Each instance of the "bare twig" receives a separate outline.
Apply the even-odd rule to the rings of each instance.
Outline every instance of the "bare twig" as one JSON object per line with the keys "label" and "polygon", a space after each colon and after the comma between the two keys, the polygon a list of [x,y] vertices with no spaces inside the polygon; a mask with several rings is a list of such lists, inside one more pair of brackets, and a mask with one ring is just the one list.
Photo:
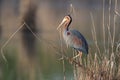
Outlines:
{"label": "bare twig", "polygon": [[[112,46],[112,53],[113,51],[114,44],[115,40],[115,36],[116,26],[115,24],[117,15],[115,13],[114,15],[114,21],[113,25],[114,23],[113,28],[113,33]],[[115,5],[114,12],[116,12],[117,8],[117,0],[115,0]]]}
{"label": "bare twig", "polygon": [[15,35],[25,24],[24,22],[23,24],[21,24],[19,28],[11,35],[1,48],[1,54],[3,58],[5,61],[6,63],[7,61],[7,60],[5,56],[4,55],[3,49],[4,49],[9,42]]}
{"label": "bare twig", "polygon": [[103,0],[103,26],[102,24],[103,28],[103,36],[104,46],[104,50],[106,50],[105,43],[105,38],[106,40],[105,35],[105,17],[104,19],[105,15],[105,0]]}
{"label": "bare twig", "polygon": [[[108,43],[107,44],[108,44],[108,48],[107,49],[108,49],[108,51],[110,51],[109,46],[112,44],[109,44],[109,43],[112,43],[112,36],[111,36],[110,26],[111,26],[111,0],[109,0],[109,8],[108,8],[108,24],[107,24],[107,29],[108,29]],[[109,52],[108,53],[109,53]]]}
{"label": "bare twig", "polygon": [[64,80],[66,80],[65,71],[65,65],[64,56],[63,49],[62,36],[62,30],[60,28],[60,34],[59,32],[60,36],[60,42],[61,46],[60,44],[61,50],[62,60],[63,68]]}
{"label": "bare twig", "polygon": [[95,42],[95,44],[99,54],[100,56],[100,51],[97,41],[97,37],[96,33],[94,20],[93,15],[90,11],[90,14],[92,22],[93,27],[91,28],[93,28],[92,32],[93,30],[92,35],[93,33],[93,38]]}

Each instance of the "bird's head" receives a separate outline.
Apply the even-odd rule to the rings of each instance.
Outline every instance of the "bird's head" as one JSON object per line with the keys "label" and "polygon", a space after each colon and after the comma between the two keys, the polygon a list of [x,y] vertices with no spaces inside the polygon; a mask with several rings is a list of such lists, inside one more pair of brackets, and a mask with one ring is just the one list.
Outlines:
{"label": "bird's head", "polygon": [[62,24],[64,28],[68,28],[68,27],[72,21],[72,17],[69,15],[68,15],[64,17],[62,21],[57,28],[58,31],[62,26]]}

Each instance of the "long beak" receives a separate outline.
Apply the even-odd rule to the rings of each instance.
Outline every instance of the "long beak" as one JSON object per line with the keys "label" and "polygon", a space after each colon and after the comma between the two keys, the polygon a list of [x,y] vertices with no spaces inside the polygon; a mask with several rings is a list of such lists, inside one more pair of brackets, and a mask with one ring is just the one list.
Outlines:
{"label": "long beak", "polygon": [[63,19],[63,20],[59,25],[57,28],[57,31],[60,27],[61,29],[61,27],[66,21],[66,19]]}

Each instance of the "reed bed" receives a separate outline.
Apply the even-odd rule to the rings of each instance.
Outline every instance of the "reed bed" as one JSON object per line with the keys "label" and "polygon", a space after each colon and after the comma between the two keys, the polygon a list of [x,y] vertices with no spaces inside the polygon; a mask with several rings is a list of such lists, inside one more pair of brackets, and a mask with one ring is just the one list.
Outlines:
{"label": "reed bed", "polygon": [[[120,52],[118,51],[118,47],[115,46],[115,41],[116,33],[115,35],[116,27],[116,19],[117,15],[114,13],[113,15],[114,19],[112,20],[113,24],[113,27],[109,27],[111,26],[111,12],[110,14],[111,6],[111,2],[113,1],[109,0],[109,12],[108,16],[109,15],[108,19],[109,21],[107,26],[105,26],[104,19],[104,0],[103,1],[103,26],[102,24],[103,30],[103,41],[104,45],[102,47],[103,47],[103,49],[99,47],[101,47],[101,46],[99,46],[97,38],[97,33],[95,29],[96,28],[94,18],[94,14],[93,16],[92,12],[90,13],[92,24],[91,32],[92,32],[93,39],[95,47],[95,51],[89,50],[89,56],[88,54],[87,59],[86,61],[82,60],[83,61],[82,66],[83,65],[86,67],[85,72],[81,71],[78,72],[80,72],[79,77],[77,80],[120,80]],[[114,12],[115,11],[116,13],[117,7],[117,0],[115,0]],[[107,27],[107,30],[108,35],[107,36],[105,35],[106,31],[105,29],[106,29],[105,27]],[[108,46],[107,46],[104,44],[108,44]],[[83,63],[86,63],[86,65],[84,64]],[[112,33],[111,31],[112,29]],[[106,40],[107,38],[107,42]],[[118,43],[117,45],[119,45]]]}
{"label": "reed bed", "polygon": [[[94,18],[94,16],[92,12],[90,12],[91,22],[92,28],[91,26],[91,31],[94,44],[94,49],[93,47],[89,47],[89,54],[87,56],[83,56],[83,58],[81,59],[78,58],[72,61],[74,62],[72,64],[73,68],[74,80],[120,80],[120,49],[119,51],[120,45],[119,40],[116,41],[115,38],[118,37],[116,33],[116,24],[117,20],[115,19],[119,16],[120,18],[120,14],[117,11],[117,0],[114,0],[114,8],[111,8],[112,4],[112,0],[109,0],[108,17],[108,23],[106,23],[105,22],[105,0],[103,0],[103,4],[102,21],[102,29],[103,35],[102,33],[103,39],[103,45],[101,46],[97,43],[99,43],[97,37],[96,26],[95,26],[96,24]],[[70,58],[65,56],[65,55],[62,54],[62,56],[64,56],[64,59],[68,60],[68,62],[70,62]],[[113,9],[114,13],[112,14],[110,13],[111,9]],[[63,73],[65,73],[65,67],[63,67]],[[73,55],[75,55],[75,51],[73,51]],[[112,20],[111,15],[113,15],[113,19]],[[64,80],[66,80],[65,75],[64,76]],[[63,50],[61,46],[62,51],[61,51],[63,54]],[[60,36],[60,41],[61,39],[61,34]],[[106,24],[108,25],[106,26],[105,24]],[[63,65],[65,65],[64,62]],[[62,47],[62,42],[61,45]],[[117,41],[117,45],[116,43]],[[111,25],[112,24],[114,25]],[[109,35],[106,35],[107,34]]]}

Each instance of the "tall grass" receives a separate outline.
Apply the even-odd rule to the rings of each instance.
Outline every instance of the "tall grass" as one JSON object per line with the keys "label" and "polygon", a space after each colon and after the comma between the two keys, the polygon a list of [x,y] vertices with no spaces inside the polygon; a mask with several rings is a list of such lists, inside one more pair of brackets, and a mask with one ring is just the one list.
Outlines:
{"label": "tall grass", "polygon": [[[90,13],[91,19],[91,26],[92,24],[91,30],[92,36],[94,43],[94,47],[96,48],[90,47],[89,50],[89,54],[86,56],[83,55],[82,59],[80,59],[78,58],[72,61],[73,73],[74,79],[70,79],[73,80],[120,80],[120,45],[119,41],[116,42],[118,42],[116,46],[115,47],[116,27],[115,23],[116,21],[116,17],[119,16],[120,18],[120,14],[117,11],[117,0],[115,0],[115,7],[113,11],[116,12],[112,15],[114,15],[114,19],[111,18],[111,6],[112,0],[109,0],[108,19],[108,23],[106,23],[105,22],[105,0],[103,0],[103,19],[102,19],[103,41],[104,45],[102,46],[100,46],[98,43],[99,43],[97,37],[96,25],[94,17],[93,12]],[[17,64],[17,57],[15,56],[9,57],[11,56],[6,56],[6,58],[4,58],[4,55],[2,55],[2,59],[3,57],[5,61],[7,58],[7,63],[9,64],[0,64],[4,66],[1,66],[0,68],[4,74],[0,75],[0,80],[17,80],[15,79],[21,80],[19,79],[25,80],[29,80],[28,76],[28,72],[27,74],[23,74],[23,70],[20,75],[19,71],[18,73]],[[70,58],[63,53],[67,53],[65,49],[63,47],[61,35],[60,34],[60,38],[61,46],[59,47],[57,46],[56,48],[56,44],[53,43],[55,42],[48,41],[45,39],[39,38],[36,34],[32,32],[28,25],[25,23],[24,23],[31,32],[41,43],[41,39],[47,46],[51,48],[51,47],[54,48],[55,51],[57,51],[58,55],[62,56],[63,72],[64,77],[63,80],[67,80],[66,72],[67,70],[65,65],[67,64],[65,62],[66,60],[71,63],[71,58]],[[41,73],[42,72],[36,70],[39,70],[38,66],[35,70],[35,74],[31,69],[30,72],[39,77]],[[3,49],[8,43],[15,34],[14,33],[11,37],[5,44],[2,48],[2,49],[1,53],[3,54]],[[71,51],[75,57],[76,53],[74,50],[73,52]],[[45,80],[40,78],[36,79],[32,79],[35,80]],[[13,50],[12,51],[11,53],[18,53]],[[45,58],[46,61],[49,57],[47,53],[47,58]],[[44,65],[44,60],[41,59],[41,61]],[[111,22],[112,21],[114,25],[112,27]],[[51,63],[49,62],[45,64],[50,64],[51,67]],[[5,53],[10,53],[9,51]],[[38,51],[40,52],[39,53],[44,53],[42,52]],[[105,24],[106,24],[108,25],[106,26]],[[108,35],[105,34],[107,33]],[[103,49],[101,48],[102,47],[103,47]],[[24,64],[19,64],[22,65]],[[59,64],[57,67],[58,68]],[[4,51],[6,51],[5,49]],[[43,54],[39,54],[41,55]],[[39,56],[38,58],[40,58]],[[60,53],[62,54],[59,54]]]}

